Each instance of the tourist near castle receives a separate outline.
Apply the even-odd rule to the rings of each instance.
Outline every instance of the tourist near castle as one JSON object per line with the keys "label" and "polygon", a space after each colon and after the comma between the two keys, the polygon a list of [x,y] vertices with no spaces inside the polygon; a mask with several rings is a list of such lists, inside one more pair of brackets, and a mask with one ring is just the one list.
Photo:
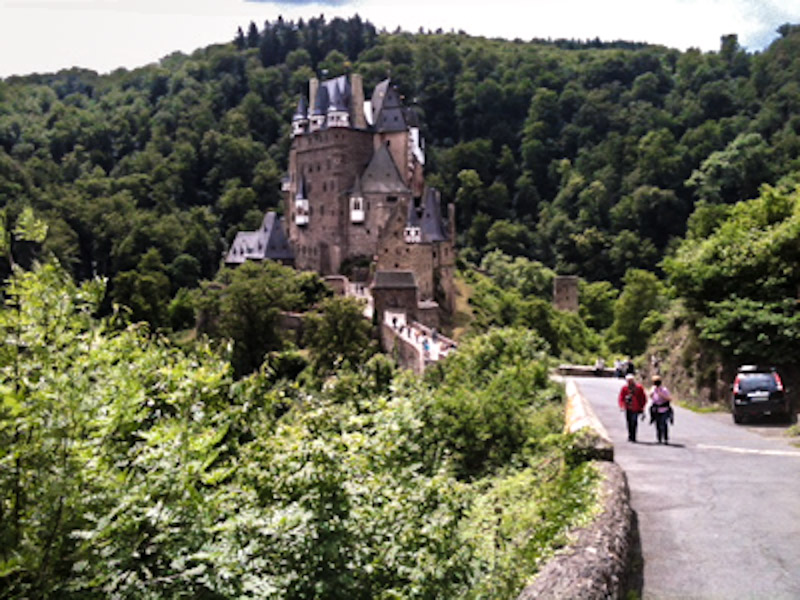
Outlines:
{"label": "tourist near castle", "polygon": [[639,418],[644,419],[644,410],[647,401],[645,391],[641,384],[637,383],[633,374],[629,373],[626,377],[626,384],[620,389],[618,401],[621,410],[625,412],[628,431],[628,442],[636,442],[638,422]]}

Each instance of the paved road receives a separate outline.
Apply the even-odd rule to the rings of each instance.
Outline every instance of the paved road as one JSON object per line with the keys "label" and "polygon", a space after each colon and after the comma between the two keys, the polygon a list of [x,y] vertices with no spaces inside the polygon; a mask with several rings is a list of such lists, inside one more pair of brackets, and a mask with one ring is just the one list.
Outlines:
{"label": "paved road", "polygon": [[774,434],[777,428],[763,427],[769,435],[763,435],[754,427],[735,426],[728,415],[701,415],[676,407],[675,425],[670,431],[670,447],[656,444],[654,427],[640,421],[638,443],[628,443],[624,417],[618,410],[616,398],[622,381],[614,379],[574,378],[576,383],[607,429],[615,445],[615,459],[628,475],[633,509],[638,517],[643,563],[643,599],[800,599],[800,450]]}

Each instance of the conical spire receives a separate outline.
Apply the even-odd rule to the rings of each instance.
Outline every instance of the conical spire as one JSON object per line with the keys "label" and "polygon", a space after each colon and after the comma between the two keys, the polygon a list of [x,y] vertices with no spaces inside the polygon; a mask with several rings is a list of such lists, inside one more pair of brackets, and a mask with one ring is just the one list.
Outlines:
{"label": "conical spire", "polygon": [[295,112],[293,116],[293,120],[304,120],[308,118],[308,103],[305,97],[305,95],[301,95]]}
{"label": "conical spire", "polygon": [[313,115],[325,115],[327,111],[329,103],[329,94],[327,86],[323,85],[318,89],[315,105],[313,111]]}

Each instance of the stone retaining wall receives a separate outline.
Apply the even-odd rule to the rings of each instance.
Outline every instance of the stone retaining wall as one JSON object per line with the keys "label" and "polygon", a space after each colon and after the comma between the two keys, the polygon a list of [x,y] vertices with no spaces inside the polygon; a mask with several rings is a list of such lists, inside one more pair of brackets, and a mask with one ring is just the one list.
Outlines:
{"label": "stone retaining wall", "polygon": [[632,513],[625,474],[616,463],[598,460],[596,464],[602,475],[600,498],[603,505],[602,511],[589,526],[573,531],[574,541],[570,546],[550,560],[537,575],[533,583],[526,587],[517,600],[549,599],[558,600],[568,598],[574,600],[616,599],[625,597],[628,587],[628,575],[633,540]]}
{"label": "stone retaining wall", "polygon": [[586,600],[624,598],[627,593],[634,535],[634,514],[630,505],[630,495],[625,474],[613,460],[613,445],[607,432],[573,381],[566,381],[567,401],[565,431],[578,434],[578,441],[589,459],[596,459],[595,464],[601,475],[599,497],[602,507],[600,514],[587,526],[571,532],[572,543],[549,561],[516,600],[551,599],[569,599]]}

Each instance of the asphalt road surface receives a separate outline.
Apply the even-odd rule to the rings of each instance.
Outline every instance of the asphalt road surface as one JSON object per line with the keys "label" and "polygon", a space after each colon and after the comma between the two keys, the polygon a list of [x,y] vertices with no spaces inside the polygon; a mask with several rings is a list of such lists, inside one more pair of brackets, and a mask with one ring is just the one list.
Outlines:
{"label": "asphalt road surface", "polygon": [[777,434],[786,427],[768,423],[751,426],[736,426],[728,414],[698,414],[675,407],[675,424],[670,429],[670,446],[656,444],[655,427],[647,419],[639,424],[638,443],[628,443],[624,414],[619,411],[616,398],[623,381],[616,379],[573,378],[614,441],[615,459],[628,476],[632,505],[637,514],[643,564],[641,590],[643,599],[800,599],[800,449],[791,445],[788,439]]}

